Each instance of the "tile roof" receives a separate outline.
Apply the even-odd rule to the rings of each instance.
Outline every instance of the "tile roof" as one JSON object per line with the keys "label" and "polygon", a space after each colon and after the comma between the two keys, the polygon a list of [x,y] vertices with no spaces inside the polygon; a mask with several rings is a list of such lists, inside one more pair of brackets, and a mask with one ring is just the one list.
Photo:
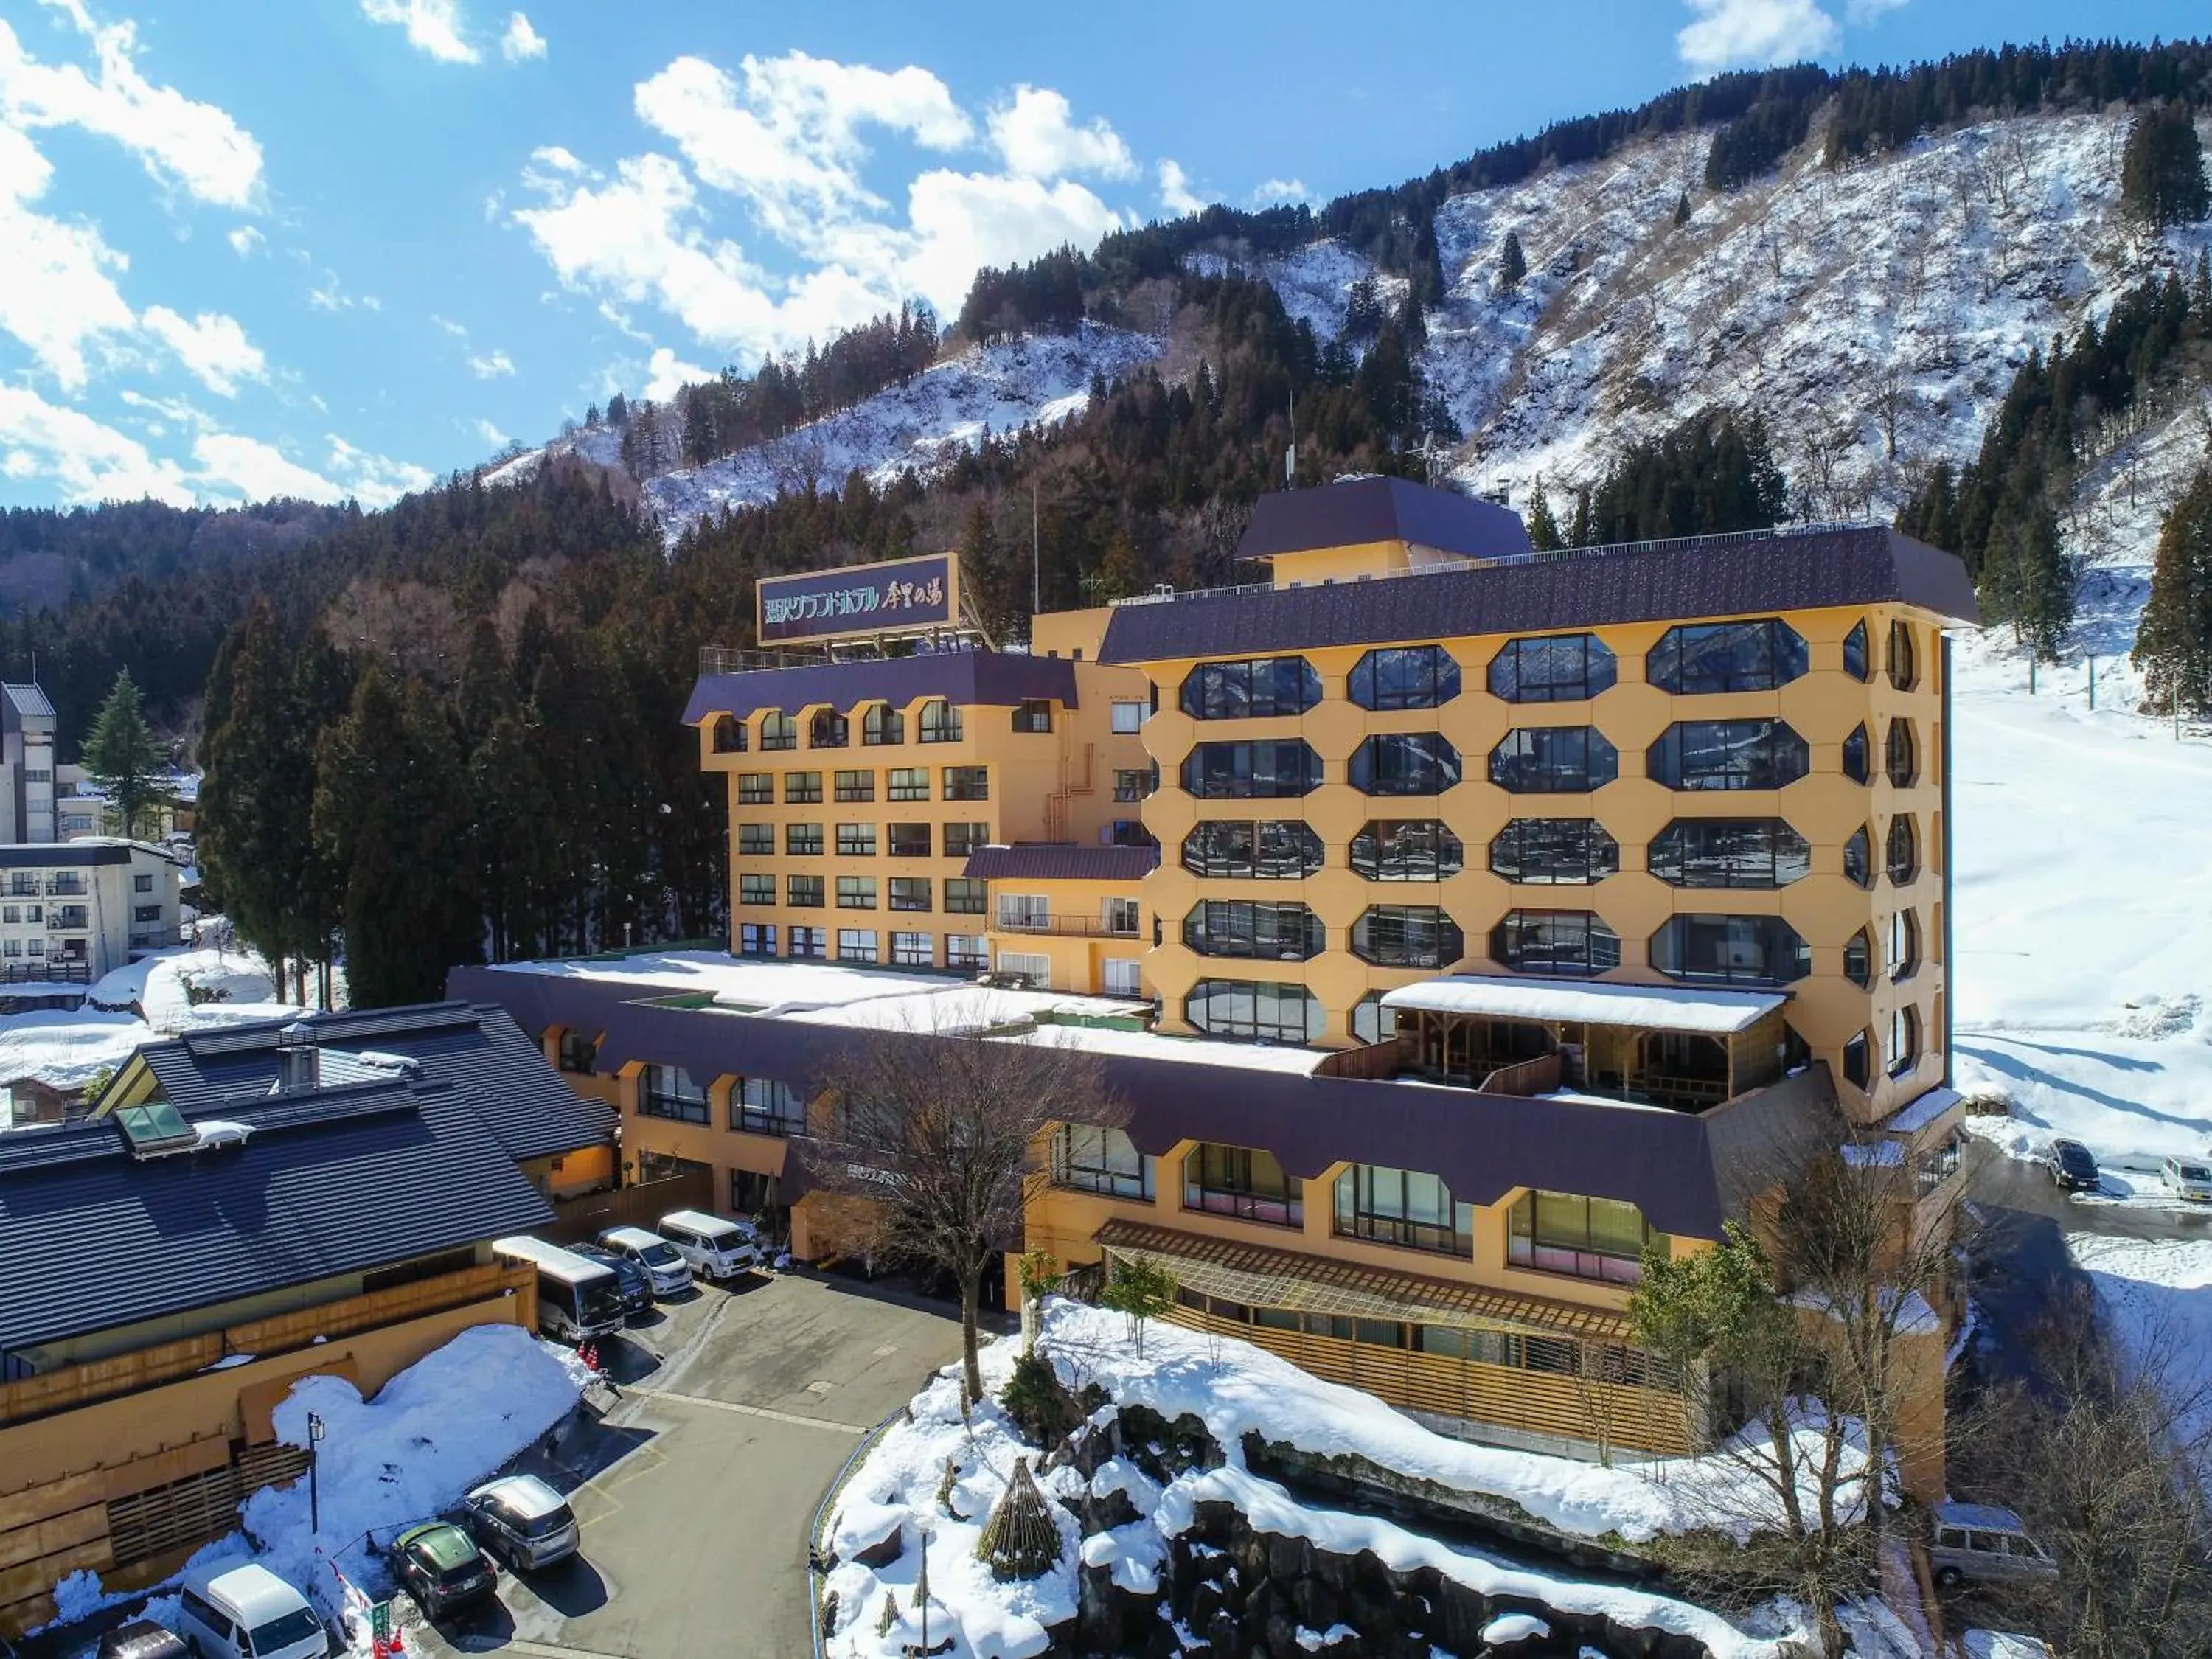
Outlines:
{"label": "tile roof", "polygon": [[847,714],[872,702],[885,702],[902,709],[923,699],[941,698],[956,706],[1016,706],[1029,699],[1048,699],[1078,708],[1078,682],[1073,660],[1000,652],[969,651],[848,660],[702,677],[697,681],[684,716],[684,724],[696,726],[721,714],[745,716],[772,708],[793,716],[811,707],[828,705]]}
{"label": "tile roof", "polygon": [[1340,480],[1320,488],[1275,492],[1260,496],[1238,547],[1239,558],[1259,559],[1301,551],[1399,541],[1471,556],[1504,556],[1533,550],[1528,532],[1516,513],[1493,502],[1391,476]]}
{"label": "tile roof", "polygon": [[962,872],[966,878],[1047,880],[1056,879],[1138,882],[1158,866],[1160,854],[1157,846],[1139,847],[1077,843],[1022,843],[988,846],[969,855]]}
{"label": "tile roof", "polygon": [[[398,1081],[220,1109],[220,1117],[252,1128],[245,1143],[140,1160],[130,1156],[118,1127],[108,1121],[7,1137],[0,1189],[0,1353],[447,1250],[545,1224],[550,1208],[492,1134],[467,1090]],[[216,1112],[185,1110],[187,1120]]]}
{"label": "tile roof", "polygon": [[1879,526],[1809,529],[1614,550],[1574,550],[1561,556],[1291,588],[1249,587],[1115,605],[1099,654],[1104,663],[1132,663],[1576,629],[1628,623],[1732,617],[1855,605],[1899,603],[1918,606],[1951,621],[1974,621],[1978,614],[1971,581],[1958,558]]}

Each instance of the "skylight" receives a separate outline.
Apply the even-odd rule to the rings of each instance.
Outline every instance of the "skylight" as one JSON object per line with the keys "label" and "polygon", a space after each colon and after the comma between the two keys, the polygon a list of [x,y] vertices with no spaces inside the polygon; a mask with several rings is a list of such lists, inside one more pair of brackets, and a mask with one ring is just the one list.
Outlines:
{"label": "skylight", "polygon": [[134,1158],[149,1158],[194,1149],[200,1143],[198,1135],[170,1102],[158,1101],[146,1104],[119,1108],[113,1116]]}

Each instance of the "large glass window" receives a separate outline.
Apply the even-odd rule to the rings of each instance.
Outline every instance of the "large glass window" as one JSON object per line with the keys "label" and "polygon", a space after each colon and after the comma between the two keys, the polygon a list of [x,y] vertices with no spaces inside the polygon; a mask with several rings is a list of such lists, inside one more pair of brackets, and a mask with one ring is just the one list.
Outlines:
{"label": "large glass window", "polygon": [[1621,952],[1620,936],[1595,914],[1587,912],[1517,910],[1508,914],[1492,930],[1491,955],[1499,963],[1528,973],[1581,975],[1601,973],[1620,966]]}
{"label": "large glass window", "polygon": [[875,774],[870,770],[838,770],[834,774],[833,788],[834,799],[840,802],[873,802],[876,795]]}
{"label": "large glass window", "polygon": [[1324,866],[1325,848],[1316,831],[1301,821],[1206,820],[1197,823],[1183,842],[1183,866],[1195,875],[1209,878],[1298,878],[1316,874]]}
{"label": "large glass window", "polygon": [[1184,1155],[1185,1208],[1294,1228],[1303,1224],[1302,1183],[1287,1176],[1273,1153],[1264,1151],[1200,1142]]}
{"label": "large glass window", "polygon": [[1865,682],[1872,677],[1867,623],[1862,618],[1847,634],[1843,643],[1842,655],[1844,672],[1859,681]]}
{"label": "large glass window", "polygon": [[1523,884],[1588,884],[1619,872],[1619,844],[1598,821],[1585,818],[1512,819],[1501,830],[1491,846],[1491,870],[1508,881]]}
{"label": "large glass window", "polygon": [[874,857],[878,849],[877,826],[873,823],[839,823],[836,827],[836,851],[839,857]]}
{"label": "large glass window", "polygon": [[808,746],[814,749],[848,747],[850,738],[849,721],[845,715],[832,709],[817,710],[810,720]]}
{"label": "large glass window", "polygon": [[1321,758],[1308,744],[1298,740],[1210,743],[1195,745],[1182,763],[1184,788],[1200,799],[1294,798],[1306,795],[1321,784],[1322,771]]}
{"label": "large glass window", "polygon": [[1869,1087],[1872,1075],[1871,1038],[1863,1030],[1847,1040],[1842,1050],[1842,1066],[1845,1080],[1861,1090]]}
{"label": "large glass window", "polygon": [[770,710],[763,716],[761,748],[764,750],[795,750],[798,745],[799,729],[796,717],[781,711]]}
{"label": "large glass window", "polygon": [[1639,1282],[1644,1248],[1664,1237],[1650,1227],[1635,1204],[1543,1191],[1526,1192],[1509,1212],[1509,1261],[1516,1266],[1607,1282],[1633,1285]]}
{"label": "large glass window", "polygon": [[747,906],[774,906],[776,902],[776,882],[773,873],[745,873],[739,876],[738,903]]}
{"label": "large glass window", "polygon": [[1012,711],[1012,730],[1018,733],[1048,734],[1053,730],[1051,702],[1046,699],[1025,699]]}
{"label": "large glass window", "polygon": [[1864,785],[1871,777],[1870,744],[1867,727],[1862,723],[1845,738],[1841,749],[1841,764],[1844,775],[1854,782]]}
{"label": "large glass window", "polygon": [[904,743],[904,717],[899,710],[885,702],[870,705],[863,717],[862,739],[864,746],[896,745]]}
{"label": "large glass window", "polygon": [[1912,724],[1908,719],[1894,718],[1888,721],[1886,732],[1885,748],[1886,771],[1890,784],[1899,788],[1911,787],[1917,780],[1917,755]]}
{"label": "large glass window", "polygon": [[775,801],[775,775],[771,773],[744,773],[738,775],[738,800],[739,805],[769,805]]}
{"label": "large glass window", "polygon": [[986,935],[946,934],[945,939],[946,968],[951,970],[983,971],[988,967],[988,940]]}
{"label": "large glass window", "polygon": [[747,922],[739,924],[738,954],[747,957],[775,957],[778,951],[778,930],[775,925]]}
{"label": "large glass window", "polygon": [[772,856],[775,851],[775,826],[771,823],[741,823],[738,827],[738,854],[742,857]]}
{"label": "large glass window", "polygon": [[967,858],[989,843],[989,830],[988,823],[975,822],[945,823],[942,827],[944,856],[950,858]]}
{"label": "large glass window", "polygon": [[1203,664],[1194,669],[1183,683],[1181,696],[1182,710],[1197,720],[1212,720],[1296,714],[1306,712],[1321,700],[1319,676],[1303,656]]}
{"label": "large glass window", "polygon": [[1436,796],[1445,792],[1461,781],[1461,758],[1455,748],[1439,733],[1431,732],[1377,734],[1368,738],[1352,756],[1347,778],[1354,787],[1371,796]]}
{"label": "large glass window", "polygon": [[889,854],[893,857],[908,858],[916,857],[926,858],[932,855],[932,825],[926,822],[917,823],[892,823],[888,826],[887,839]]}
{"label": "large glass window", "polygon": [[1867,828],[1862,824],[1847,839],[1843,850],[1843,869],[1845,877],[1861,888],[1871,888],[1875,878],[1871,860],[1870,837]]}
{"label": "large glass window", "polygon": [[701,1124],[709,1122],[706,1082],[696,1079],[684,1068],[650,1064],[644,1068],[640,1095],[639,1110],[642,1115]]}
{"label": "large glass window", "polygon": [[987,914],[988,903],[988,883],[982,879],[957,878],[945,879],[944,886],[944,908],[949,914],[979,915]]}
{"label": "large glass window", "polygon": [[1915,911],[1906,908],[1893,914],[1891,920],[1888,944],[1889,974],[1893,982],[1905,980],[1916,973],[1919,965],[1921,948],[1920,932]]}
{"label": "large glass window", "polygon": [[1647,680],[1665,691],[1683,695],[1723,693],[1776,689],[1808,672],[1808,650],[1805,640],[1783,620],[1769,618],[1708,624],[1680,625],[1669,629],[1652,647],[1646,662]]}
{"label": "large glass window", "polygon": [[1155,1195],[1156,1159],[1138,1151],[1124,1130],[1079,1124],[1061,1126],[1054,1134],[1051,1147],[1051,1176],[1054,1185],[1121,1199],[1150,1200]]}
{"label": "large glass window", "polygon": [[1891,881],[1897,885],[1908,885],[1917,878],[1919,871],[1918,843],[1915,820],[1911,814],[1900,813],[1891,817],[1887,836],[1886,869]]}
{"label": "large glass window", "polygon": [[819,823],[793,823],[786,825],[786,850],[788,856],[820,856],[824,853],[824,827]]}
{"label": "large glass window", "polygon": [[729,1104],[730,1127],[745,1133],[785,1137],[805,1132],[805,1111],[804,1098],[789,1085],[776,1079],[747,1077],[734,1080]]}
{"label": "large glass window", "polygon": [[713,747],[715,753],[744,752],[748,746],[748,727],[744,722],[726,713],[717,719],[713,727]]}
{"label": "large glass window", "polygon": [[787,804],[818,804],[823,799],[822,776],[820,771],[793,771],[784,775],[784,799]]}
{"label": "large glass window", "polygon": [[[934,936],[926,932],[895,931],[891,935],[891,962],[897,966],[933,967],[935,961]],[[892,895],[892,908],[906,908],[899,903],[898,890],[900,883],[894,881]],[[927,908],[927,902],[918,908]]]}
{"label": "large glass window", "polygon": [[1308,960],[1325,949],[1326,935],[1322,922],[1304,903],[1241,901],[1203,901],[1184,919],[1183,937],[1186,945],[1200,956]]}
{"label": "large glass window", "polygon": [[1334,1231],[1340,1236],[1462,1256],[1472,1254],[1472,1206],[1455,1203],[1445,1182],[1431,1174],[1364,1164],[1347,1168],[1334,1182]]}
{"label": "large glass window", "polygon": [[841,876],[836,878],[836,908],[850,909],[873,909],[877,908],[877,884],[875,878],[864,876]]}
{"label": "large glass window", "polygon": [[1454,699],[1462,689],[1457,661],[1440,645],[1372,649],[1361,657],[1350,675],[1349,690],[1352,702],[1370,710],[1395,710],[1433,708]]}
{"label": "large glass window", "polygon": [[1771,889],[1789,885],[1810,873],[1810,850],[1806,840],[1787,823],[1778,819],[1679,819],[1668,824],[1650,843],[1647,860],[1651,875],[1672,885],[1690,888]]}
{"label": "large glass window", "polygon": [[1765,720],[1680,722],[1669,727],[1647,752],[1648,775],[1668,787],[1684,791],[1777,789],[1805,776],[1809,766],[1809,751],[1804,741],[1784,720]]}
{"label": "large glass window", "polygon": [[[825,881],[822,876],[793,874],[787,878],[787,905],[790,908],[823,908],[825,904]],[[798,935],[802,930],[793,928],[794,952]]]}
{"label": "large glass window", "polygon": [[1351,1030],[1355,1038],[1362,1043],[1372,1043],[1390,1039],[1396,1035],[1396,1012],[1383,1006],[1382,991],[1370,991],[1355,1005],[1351,1016]]}
{"label": "large glass window", "polygon": [[1354,954],[1377,966],[1442,969],[1455,963],[1465,955],[1464,938],[1458,924],[1441,908],[1424,906],[1375,906],[1364,912],[1352,929],[1351,943]]}
{"label": "large glass window", "polygon": [[1784,984],[1803,977],[1811,971],[1809,948],[1790,924],[1780,916],[1687,915],[1674,916],[1651,938],[1651,965],[1674,978],[1702,982]]}
{"label": "large glass window", "polygon": [[1862,928],[1847,941],[1844,951],[1844,971],[1846,977],[1863,988],[1870,987],[1873,980],[1873,947],[1870,935],[1867,929]]}
{"label": "large glass window", "polygon": [[942,799],[947,801],[983,801],[988,799],[988,769],[983,766],[954,766],[943,768]]}
{"label": "large glass window", "polygon": [[1917,683],[1917,670],[1912,631],[1908,624],[1899,620],[1892,622],[1888,632],[1887,652],[1887,672],[1893,687],[1899,690],[1911,690]]}
{"label": "large glass window", "polygon": [[1195,984],[1185,1000],[1185,1018],[1193,1027],[1213,1035],[1298,1044],[1305,1043],[1321,1036],[1326,1019],[1320,1002],[1301,984],[1229,980],[1201,980]]}
{"label": "large glass window", "polygon": [[1584,726],[1521,728],[1509,732],[1490,756],[1491,781],[1510,792],[1528,793],[1587,793],[1614,781],[1618,775],[1618,754],[1613,744],[1595,728]]}
{"label": "large glass window", "polygon": [[[808,927],[792,927],[789,935],[789,958],[796,960],[817,960],[827,958],[829,945],[828,929]],[[818,890],[820,878],[815,878]],[[817,896],[816,904],[821,902]]]}
{"label": "large glass window", "polygon": [[957,743],[962,741],[964,734],[964,723],[963,709],[943,700],[934,700],[924,704],[921,713],[919,738],[921,743]]}
{"label": "large glass window", "polygon": [[893,878],[890,879],[889,908],[894,912],[929,912],[933,908],[932,881],[925,878]]}
{"label": "large glass window", "polygon": [[1437,881],[1460,872],[1464,866],[1464,844],[1446,825],[1437,820],[1370,821],[1352,838],[1349,854],[1351,866],[1364,878],[1377,881]]}
{"label": "large glass window", "polygon": [[1488,679],[1491,694],[1504,701],[1524,703],[1578,701],[1595,696],[1617,683],[1617,661],[1612,650],[1595,636],[1588,634],[1509,640],[1489,665]]}
{"label": "large glass window", "polygon": [[837,960],[854,963],[873,963],[878,961],[878,933],[873,929],[841,928],[837,934]]}
{"label": "large glass window", "polygon": [[1887,1047],[1889,1074],[1893,1078],[1905,1076],[1914,1070],[1920,1058],[1921,1030],[1918,1011],[1911,1005],[1904,1005],[1893,1011]]}
{"label": "large glass window", "polygon": [[927,768],[894,768],[888,774],[888,799],[893,801],[927,801],[930,798],[930,780]]}

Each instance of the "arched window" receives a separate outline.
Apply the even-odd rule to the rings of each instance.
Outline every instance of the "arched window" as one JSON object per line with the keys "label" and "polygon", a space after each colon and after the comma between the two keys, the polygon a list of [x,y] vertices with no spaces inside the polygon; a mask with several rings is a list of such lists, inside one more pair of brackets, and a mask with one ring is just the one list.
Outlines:
{"label": "arched window", "polygon": [[1871,888],[1875,877],[1871,863],[1870,839],[1868,829],[1863,825],[1854,830],[1844,844],[1843,854],[1843,869],[1846,878],[1862,888]]}
{"label": "arched window", "polygon": [[886,702],[869,705],[863,719],[863,746],[896,745],[904,744],[904,719],[902,712]]}
{"label": "arched window", "polygon": [[1440,645],[1372,649],[1361,657],[1348,678],[1351,700],[1364,708],[1385,711],[1437,707],[1456,697],[1462,687],[1458,662]]}
{"label": "arched window", "polygon": [[1670,629],[1655,644],[1647,656],[1646,679],[1660,689],[1680,696],[1773,690],[1808,672],[1808,648],[1804,639],[1778,617],[1717,623],[1681,625]]}
{"label": "arched window", "polygon": [[1917,1009],[1911,1005],[1904,1005],[1894,1010],[1891,1017],[1887,1049],[1889,1074],[1893,1078],[1907,1075],[1917,1066],[1920,1057],[1921,1030]]}
{"label": "arched window", "polygon": [[1863,785],[1870,781],[1870,742],[1867,727],[1862,723],[1846,738],[1842,745],[1841,763],[1844,774],[1854,782]]}
{"label": "arched window", "polygon": [[1589,793],[1618,777],[1618,754],[1612,743],[1596,728],[1586,726],[1520,728],[1509,732],[1490,756],[1491,781],[1510,792],[1531,793]]}
{"label": "arched window", "polygon": [[713,750],[717,754],[743,752],[747,750],[749,732],[747,724],[732,714],[725,714],[717,718],[713,729]]}
{"label": "arched window", "polygon": [[1594,635],[1577,635],[1508,640],[1489,665],[1488,682],[1492,695],[1509,702],[1525,703],[1586,700],[1613,686],[1617,681],[1617,662],[1613,651]]}
{"label": "arched window", "polygon": [[1872,939],[1868,929],[1862,928],[1847,941],[1844,950],[1844,971],[1846,977],[1863,988],[1871,988],[1874,974]]}
{"label": "arched window", "polygon": [[1646,860],[1650,874],[1672,885],[1688,888],[1772,889],[1790,884],[1810,872],[1810,849],[1804,838],[1787,823],[1778,819],[1690,819],[1673,821],[1650,843]]}
{"label": "arched window", "polygon": [[1431,796],[1441,794],[1461,781],[1461,758],[1455,748],[1443,737],[1436,732],[1384,733],[1369,738],[1352,757],[1347,776],[1353,787],[1370,796]]}
{"label": "arched window", "polygon": [[1861,682],[1868,681],[1871,674],[1868,628],[1863,618],[1856,623],[1844,638],[1842,653],[1844,672]]}
{"label": "arched window", "polygon": [[1519,884],[1589,884],[1619,872],[1619,844],[1598,821],[1584,818],[1516,818],[1504,825],[1491,845],[1491,866],[1492,872]]}
{"label": "arched window", "polygon": [[1886,735],[1886,770],[1888,780],[1894,787],[1909,788],[1917,781],[1917,747],[1911,721],[1896,717],[1888,722]]}
{"label": "arched window", "polygon": [[1905,981],[1916,972],[1919,964],[1921,947],[1920,933],[1916,913],[1910,909],[1902,909],[1893,914],[1891,920],[1888,950],[1891,978],[1893,981]]}
{"label": "arched window", "polygon": [[1898,619],[1890,624],[1887,644],[1887,673],[1893,686],[1899,690],[1911,690],[1917,683],[1917,672],[1912,630],[1906,623]]}
{"label": "arched window", "polygon": [[1781,788],[1805,775],[1809,768],[1809,750],[1804,740],[1786,723],[1777,719],[1680,722],[1668,729],[1647,752],[1647,774],[1654,780],[1674,790],[1759,790]]}
{"label": "arched window", "polygon": [[1891,819],[1887,837],[1886,872],[1894,885],[1908,885],[1916,879],[1919,872],[1918,843],[1915,820],[1911,814],[1898,814]]}

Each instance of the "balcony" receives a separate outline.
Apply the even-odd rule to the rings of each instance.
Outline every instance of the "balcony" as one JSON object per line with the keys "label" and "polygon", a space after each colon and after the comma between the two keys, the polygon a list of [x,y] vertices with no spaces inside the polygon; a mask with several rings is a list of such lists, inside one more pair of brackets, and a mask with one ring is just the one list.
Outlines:
{"label": "balcony", "polygon": [[1139,937],[1139,928],[1134,921],[1126,927],[1092,917],[1021,917],[1002,915],[996,918],[993,927],[995,932],[1015,934],[1135,939]]}
{"label": "balcony", "polygon": [[46,922],[47,932],[88,932],[90,927],[88,912],[84,907],[61,907],[49,908]]}
{"label": "balcony", "polygon": [[45,893],[51,896],[82,896],[88,893],[88,884],[81,876],[60,876],[49,878],[45,885]]}

